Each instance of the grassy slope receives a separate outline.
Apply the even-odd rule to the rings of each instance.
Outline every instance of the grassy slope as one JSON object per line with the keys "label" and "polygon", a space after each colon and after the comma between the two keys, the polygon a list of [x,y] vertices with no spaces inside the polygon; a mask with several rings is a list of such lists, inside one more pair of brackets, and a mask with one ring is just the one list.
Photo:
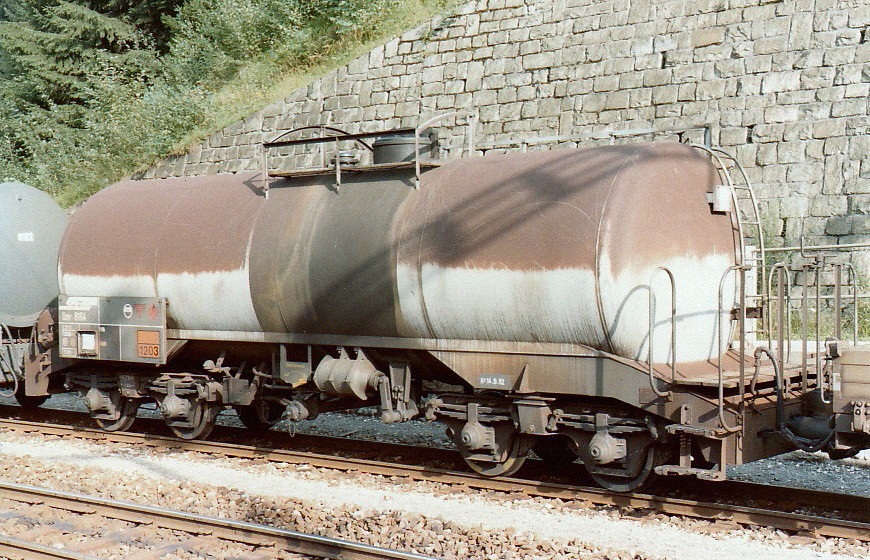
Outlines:
{"label": "grassy slope", "polygon": [[[73,206],[107,185],[148,167],[164,157],[181,153],[226,126],[259,110],[410,29],[439,14],[444,14],[460,4],[461,0],[397,0],[395,8],[384,13],[366,29],[343,36],[331,43],[321,37],[312,37],[319,44],[316,48],[316,56],[301,64],[269,54],[242,67],[236,77],[209,93],[205,99],[190,100],[188,106],[179,106],[179,96],[173,96],[156,115],[153,108],[144,111],[134,98],[128,105],[120,103],[107,118],[117,122],[101,140],[105,142],[89,153],[77,154],[80,158],[72,164],[65,161],[76,155],[70,153],[58,158],[42,176],[25,178],[34,184],[44,186],[62,206]],[[76,174],[64,173],[71,167],[78,169]],[[195,112],[197,118],[191,118],[191,112]]]}
{"label": "grassy slope", "polygon": [[[365,34],[356,34],[343,37],[340,42],[332,45],[316,60],[304,66],[296,67],[289,71],[279,70],[282,61],[257,62],[245,66],[236,77],[213,95],[214,110],[207,125],[192,131],[176,147],[172,154],[179,154],[221,129],[260,110],[264,107],[288,96],[293,92],[357,58],[406,31],[458,4],[455,0],[402,0],[397,8],[389,13],[375,27]],[[146,166],[156,162],[147,162]]]}

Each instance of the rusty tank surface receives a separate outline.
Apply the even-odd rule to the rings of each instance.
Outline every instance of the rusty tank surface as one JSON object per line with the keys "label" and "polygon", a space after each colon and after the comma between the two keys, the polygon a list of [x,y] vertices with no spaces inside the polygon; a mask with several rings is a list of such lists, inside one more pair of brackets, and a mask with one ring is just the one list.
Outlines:
{"label": "rusty tank surface", "polygon": [[[678,330],[684,335],[676,359],[683,363],[718,357],[729,340],[717,340],[718,320],[729,324],[730,304],[720,313],[717,300],[722,274],[734,264],[738,243],[729,214],[712,212],[707,197],[718,177],[708,158],[685,145],[660,143],[484,156],[451,161],[423,174],[420,189],[415,191],[406,172],[394,171],[349,175],[336,190],[329,175],[273,180],[268,199],[261,195],[255,174],[123,182],[97,193],[76,212],[64,237],[60,260],[61,292],[69,296],[166,297],[170,324],[183,330],[344,334],[443,339],[583,344],[630,359],[646,359],[648,331],[648,286],[656,267],[667,266],[676,277]],[[657,297],[654,362],[670,361],[670,289],[663,274],[654,286]]]}

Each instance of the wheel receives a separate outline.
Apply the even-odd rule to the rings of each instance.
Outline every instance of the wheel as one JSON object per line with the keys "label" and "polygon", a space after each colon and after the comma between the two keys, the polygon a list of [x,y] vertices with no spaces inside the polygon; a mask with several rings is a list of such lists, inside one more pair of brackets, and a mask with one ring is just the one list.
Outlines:
{"label": "wheel", "polygon": [[138,400],[119,396],[117,405],[116,406],[119,412],[119,417],[114,420],[109,420],[98,418],[92,416],[97,425],[102,429],[109,432],[120,431],[126,431],[132,426],[136,418],[137,412],[140,404]]}
{"label": "wheel", "polygon": [[253,404],[246,406],[240,406],[236,408],[237,415],[244,426],[250,429],[258,431],[266,431],[280,422],[283,417],[284,411],[284,407],[275,401],[263,400],[257,400]]}
{"label": "wheel", "polygon": [[494,461],[477,459],[470,455],[463,453],[463,457],[471,469],[479,474],[490,477],[499,476],[510,476],[519,470],[523,465],[527,458],[527,446],[522,443],[522,438],[518,436],[513,441],[510,448],[502,458],[498,461]]}
{"label": "wheel", "polygon": [[453,438],[464,460],[473,471],[479,474],[490,477],[499,476],[509,476],[519,470],[526,461],[531,442],[530,437],[517,433],[512,424],[504,423],[494,424],[496,446],[496,450],[470,450],[464,445],[459,437]]}
{"label": "wheel", "polygon": [[215,425],[220,408],[203,401],[198,401],[190,403],[191,411],[190,416],[184,421],[175,420],[167,421],[167,424],[174,434],[178,437],[185,440],[202,439],[208,437]]}
{"label": "wheel", "polygon": [[34,396],[29,396],[25,394],[25,390],[23,382],[18,385],[18,389],[15,393],[14,396],[19,405],[26,409],[34,409],[39,407],[47,401],[49,397],[48,395]]}
{"label": "wheel", "polygon": [[634,458],[626,469],[607,468],[595,463],[587,454],[583,454],[582,458],[589,475],[598,485],[607,490],[621,493],[638,491],[650,486],[656,477],[654,471],[656,464],[656,456],[654,445],[649,445],[638,451],[641,455]]}

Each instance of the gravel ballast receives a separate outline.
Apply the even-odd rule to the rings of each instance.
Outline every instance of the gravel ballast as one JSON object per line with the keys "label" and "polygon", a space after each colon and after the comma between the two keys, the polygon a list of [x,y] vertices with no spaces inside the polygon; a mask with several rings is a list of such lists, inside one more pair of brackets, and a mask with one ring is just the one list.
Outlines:
{"label": "gravel ballast", "polygon": [[636,520],[635,513],[546,499],[530,499],[444,487],[440,485],[341,472],[298,465],[213,457],[187,452],[160,452],[147,447],[95,444],[40,436],[0,433],[0,470],[4,479],[261,523],[450,558],[690,558],[720,560],[727,558],[837,559],[869,557],[864,546],[839,539],[792,539],[772,529],[750,530],[696,520],[673,520],[656,516]]}

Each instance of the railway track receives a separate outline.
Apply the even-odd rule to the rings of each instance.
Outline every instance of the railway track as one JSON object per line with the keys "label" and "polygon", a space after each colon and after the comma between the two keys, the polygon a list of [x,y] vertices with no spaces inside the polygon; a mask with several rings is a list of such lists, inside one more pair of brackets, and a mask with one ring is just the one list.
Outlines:
{"label": "railway track", "polygon": [[254,524],[193,514],[4,482],[0,482],[0,517],[5,535],[0,535],[0,556],[31,560],[56,559],[91,560],[109,557],[140,560],[157,559],[173,553],[196,557],[199,553],[208,558],[242,558],[249,560],[284,558],[314,559],[335,558],[354,560],[432,560],[424,556]]}
{"label": "railway track", "polygon": [[[727,525],[765,526],[810,536],[847,538],[870,543],[870,499],[861,497],[732,481],[720,483],[681,480],[679,495],[615,494],[601,489],[556,482],[515,478],[483,478],[471,473],[411,464],[401,464],[358,457],[335,456],[322,453],[212,441],[187,441],[151,434],[121,432],[109,433],[95,429],[18,420],[0,419],[0,429],[52,435],[60,437],[151,446],[155,448],[181,450],[217,455],[297,464],[304,463],[314,467],[420,480],[491,491],[521,494],[637,510],[644,510],[667,515],[718,520]],[[421,448],[391,444],[387,446],[393,453],[412,455]],[[429,450],[428,455],[446,460],[457,454],[444,450]],[[348,440],[325,438],[327,445]],[[285,434],[275,434],[279,440]]]}
{"label": "railway track", "polygon": [[351,560],[426,560],[430,557],[260,525],[69,493],[4,482],[0,482],[0,518],[7,534],[10,526],[22,529],[13,536],[0,536],[0,555],[6,558],[91,560],[108,557],[142,560],[162,558],[169,554],[177,553],[188,557],[201,553],[206,557],[241,558],[248,560],[283,558],[315,559],[320,558],[339,558]]}

